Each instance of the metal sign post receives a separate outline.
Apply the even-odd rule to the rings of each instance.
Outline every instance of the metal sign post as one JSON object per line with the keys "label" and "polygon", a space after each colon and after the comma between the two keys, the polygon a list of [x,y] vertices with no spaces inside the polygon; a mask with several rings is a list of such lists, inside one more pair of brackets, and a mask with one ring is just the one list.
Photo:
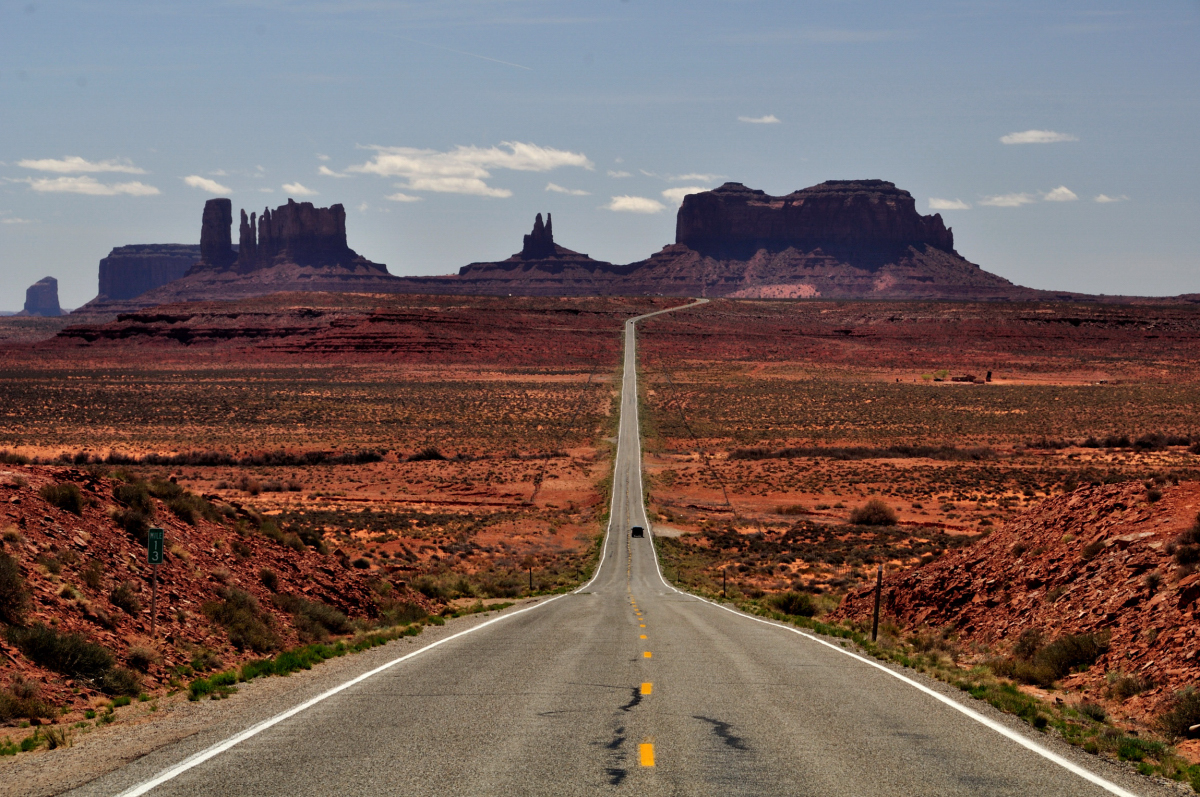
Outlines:
{"label": "metal sign post", "polygon": [[874,607],[871,639],[874,643],[877,639],[881,594],[883,566],[880,564],[877,571],[877,581],[874,594]]}
{"label": "metal sign post", "polygon": [[156,608],[157,586],[157,573],[158,567],[163,561],[164,529],[157,527],[151,527],[148,532],[148,542],[147,546],[148,562],[152,567],[151,631],[151,639],[155,637],[157,613]]}

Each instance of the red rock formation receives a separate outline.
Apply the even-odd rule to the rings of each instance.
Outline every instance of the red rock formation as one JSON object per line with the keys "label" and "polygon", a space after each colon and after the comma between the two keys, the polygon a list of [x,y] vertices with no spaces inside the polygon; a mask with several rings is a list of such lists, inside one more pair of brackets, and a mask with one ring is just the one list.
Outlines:
{"label": "red rock formation", "polygon": [[544,227],[541,214],[537,213],[532,233],[523,237],[523,248],[520,254],[515,256],[525,260],[532,260],[558,257],[553,238],[551,214],[547,212],[547,219]]}
{"label": "red rock formation", "polygon": [[802,251],[821,250],[850,265],[873,270],[886,262],[900,258],[910,246],[922,251],[927,245],[953,254],[953,235],[944,225],[940,215],[922,216],[917,213],[912,195],[883,180],[828,181],[778,198],[736,183],[727,183],[716,189],[686,196],[677,216],[676,243],[718,259],[748,259],[761,249],[777,253],[792,248]]}
{"label": "red rock formation", "polygon": [[[1106,671],[1119,670],[1150,678],[1157,687],[1132,700],[1152,707],[1179,689],[1200,679],[1200,638],[1195,630],[1200,619],[1200,573],[1172,558],[1172,541],[1195,522],[1200,485],[1187,482],[1163,488],[1161,500],[1151,503],[1141,482],[1081,488],[1047,501],[974,545],[949,553],[928,565],[884,578],[883,612],[910,630],[919,626],[954,628],[960,639],[1008,649],[1025,628],[1038,628],[1050,639],[1065,633],[1097,632],[1111,636],[1111,647],[1095,666],[1065,679],[1066,686],[1103,687]],[[873,585],[846,596],[834,617],[869,619],[873,606]]]}
{"label": "red rock formation", "polygon": [[141,294],[182,277],[200,257],[200,246],[181,244],[147,244],[116,247],[99,264],[99,294],[94,302],[131,299]]}
{"label": "red rock formation", "polygon": [[231,200],[224,198],[207,200],[203,210],[200,244],[200,260],[192,270],[223,270],[231,268],[237,256],[233,249],[231,240],[232,208]]}
{"label": "red rock formation", "polygon": [[26,298],[23,311],[18,315],[37,316],[59,316],[64,314],[59,304],[57,288],[57,279],[47,276],[35,283],[27,289]]}

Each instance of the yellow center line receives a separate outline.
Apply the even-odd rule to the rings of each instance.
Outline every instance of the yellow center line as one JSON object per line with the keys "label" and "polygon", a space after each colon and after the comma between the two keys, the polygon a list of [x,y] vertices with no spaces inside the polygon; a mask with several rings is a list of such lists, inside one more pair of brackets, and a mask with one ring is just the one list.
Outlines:
{"label": "yellow center line", "polygon": [[642,639],[647,639],[647,635],[643,634],[639,636]]}
{"label": "yellow center line", "polygon": [[645,682],[641,684],[641,695],[652,695],[652,682]]}
{"label": "yellow center line", "polygon": [[641,743],[639,747],[640,762],[643,767],[655,767],[654,743]]}
{"label": "yellow center line", "polygon": [[644,658],[648,659],[652,657],[652,653],[649,651],[645,651],[644,654]]}

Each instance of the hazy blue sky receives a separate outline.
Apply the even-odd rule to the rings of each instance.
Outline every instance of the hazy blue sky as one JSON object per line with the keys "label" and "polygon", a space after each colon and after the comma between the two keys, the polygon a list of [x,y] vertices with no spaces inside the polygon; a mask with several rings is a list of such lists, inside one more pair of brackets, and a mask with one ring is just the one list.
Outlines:
{"label": "hazy blue sky", "polygon": [[471,261],[501,259],[518,250],[536,212],[553,211],[558,243],[616,263],[642,259],[673,240],[679,190],[736,181],[779,195],[829,179],[882,178],[912,192],[922,213],[940,207],[962,254],[986,269],[1032,287],[1138,294],[1200,293],[1200,2],[821,2],[736,0],[544,2],[525,0],[238,2],[0,0],[0,309],[20,309],[27,285],[48,274],[59,278],[63,306],[75,307],[96,295],[97,263],[112,247],[131,243],[198,242],[202,202],[219,193],[251,211],[297,199],[347,206],[350,245],[396,274],[446,274]]}

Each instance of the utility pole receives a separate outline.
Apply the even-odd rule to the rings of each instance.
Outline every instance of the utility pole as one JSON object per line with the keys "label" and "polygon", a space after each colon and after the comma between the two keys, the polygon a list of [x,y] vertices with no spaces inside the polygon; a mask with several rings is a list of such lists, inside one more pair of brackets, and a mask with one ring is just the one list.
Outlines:
{"label": "utility pole", "polygon": [[533,589],[532,567],[532,565],[529,568],[529,590],[532,595]]}
{"label": "utility pole", "polygon": [[722,597],[726,598],[727,572],[727,568],[722,568]]}
{"label": "utility pole", "polygon": [[877,570],[877,580],[874,597],[874,607],[872,631],[871,640],[875,642],[877,638],[881,597],[882,577],[883,567],[881,563]]}
{"label": "utility pole", "polygon": [[152,568],[151,630],[151,639],[155,638],[157,614],[156,608],[157,586],[157,576],[158,568],[163,559],[164,532],[162,528],[152,526],[148,531],[147,560]]}

